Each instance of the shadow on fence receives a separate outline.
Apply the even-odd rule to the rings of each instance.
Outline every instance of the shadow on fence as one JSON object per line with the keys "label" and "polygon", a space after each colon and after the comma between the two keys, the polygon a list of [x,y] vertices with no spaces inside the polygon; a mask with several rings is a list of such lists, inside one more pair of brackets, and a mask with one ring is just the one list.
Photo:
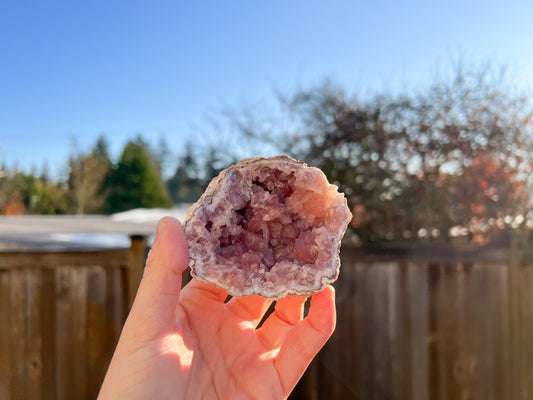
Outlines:
{"label": "shadow on fence", "polygon": [[[341,275],[336,284],[338,319],[336,332],[301,380],[290,399],[511,399],[533,399],[533,264],[520,262],[519,252],[506,249],[460,249],[448,246],[419,247],[407,248],[343,249]],[[95,399],[141,275],[145,252],[143,238],[132,238],[132,249],[82,252],[0,253],[0,399]]]}

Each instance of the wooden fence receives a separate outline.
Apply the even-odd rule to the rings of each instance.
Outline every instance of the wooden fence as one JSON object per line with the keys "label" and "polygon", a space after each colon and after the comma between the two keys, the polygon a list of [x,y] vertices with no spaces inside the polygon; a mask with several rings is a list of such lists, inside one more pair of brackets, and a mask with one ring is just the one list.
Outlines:
{"label": "wooden fence", "polygon": [[[533,399],[533,264],[521,261],[517,251],[465,251],[440,247],[366,251],[344,248],[340,278],[336,283],[338,319],[336,332],[299,383],[290,399],[447,399]],[[132,249],[101,251],[58,253],[0,253],[0,399],[95,399],[140,278],[145,252],[143,238],[132,238]]]}
{"label": "wooden fence", "polygon": [[36,399],[95,399],[102,381],[140,278],[144,261],[145,243],[143,237],[133,237],[131,249],[117,250],[74,252],[10,252],[0,253],[0,400]]}
{"label": "wooden fence", "polygon": [[417,248],[369,253],[349,250],[344,251],[341,275],[336,284],[338,318],[337,329],[332,338],[313,363],[293,394],[292,399],[371,399],[508,400],[533,399],[533,266],[516,250],[461,250],[451,247]]}

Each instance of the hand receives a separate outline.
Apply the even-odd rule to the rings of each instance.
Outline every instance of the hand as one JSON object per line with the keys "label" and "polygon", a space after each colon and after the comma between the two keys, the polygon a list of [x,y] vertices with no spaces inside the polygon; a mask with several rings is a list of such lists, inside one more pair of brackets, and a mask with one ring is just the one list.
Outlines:
{"label": "hand", "polygon": [[334,331],[335,323],[334,289],[328,286],[320,293],[313,296],[308,316],[303,320],[304,297],[284,297],[276,303],[275,310],[258,330],[257,326],[272,302],[259,296],[233,298],[226,304],[227,291],[193,279],[181,292],[181,276],[188,264],[188,251],[182,228],[177,220],[166,217],[159,222],[154,242],[135,301],[126,322],[99,395],[100,400],[131,399],[281,399],[287,397],[313,358]]}

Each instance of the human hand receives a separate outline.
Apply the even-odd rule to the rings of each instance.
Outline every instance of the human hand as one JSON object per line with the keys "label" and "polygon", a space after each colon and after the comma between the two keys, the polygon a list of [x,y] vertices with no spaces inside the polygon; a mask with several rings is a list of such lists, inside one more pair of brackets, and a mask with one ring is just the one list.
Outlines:
{"label": "human hand", "polygon": [[225,303],[227,291],[194,279],[181,290],[181,277],[188,264],[188,251],[182,228],[177,220],[167,217],[159,222],[154,242],[137,295],[124,327],[99,395],[99,400],[137,399],[282,399],[287,397],[315,355],[325,343],[335,328],[334,289],[330,286],[312,297],[311,306],[307,317],[303,318],[304,297],[284,297],[276,303],[275,310],[259,329],[255,329],[272,302],[259,296],[236,297]]}

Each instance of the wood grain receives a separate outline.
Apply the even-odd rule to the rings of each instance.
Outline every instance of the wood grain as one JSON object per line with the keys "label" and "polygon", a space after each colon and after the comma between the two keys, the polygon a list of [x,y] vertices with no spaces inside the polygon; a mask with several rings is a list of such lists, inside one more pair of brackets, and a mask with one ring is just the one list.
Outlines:
{"label": "wood grain", "polygon": [[[511,250],[507,261],[502,258],[502,251],[485,254],[477,260],[478,252],[458,253],[403,251],[386,255],[377,254],[375,249],[365,256],[360,250],[343,253],[341,273],[336,284],[338,318],[336,331],[295,389],[291,399],[393,399],[524,400],[533,398],[533,263],[520,255],[520,249]],[[96,397],[125,320],[140,274],[138,257],[134,278],[130,264],[132,253],[128,250],[64,253],[0,253],[0,399],[92,399]]]}
{"label": "wood grain", "polygon": [[11,340],[12,332],[10,328],[12,308],[11,310],[10,285],[10,273],[4,270],[0,270],[0,399],[11,399],[11,394],[12,368],[10,351],[11,347]]}

